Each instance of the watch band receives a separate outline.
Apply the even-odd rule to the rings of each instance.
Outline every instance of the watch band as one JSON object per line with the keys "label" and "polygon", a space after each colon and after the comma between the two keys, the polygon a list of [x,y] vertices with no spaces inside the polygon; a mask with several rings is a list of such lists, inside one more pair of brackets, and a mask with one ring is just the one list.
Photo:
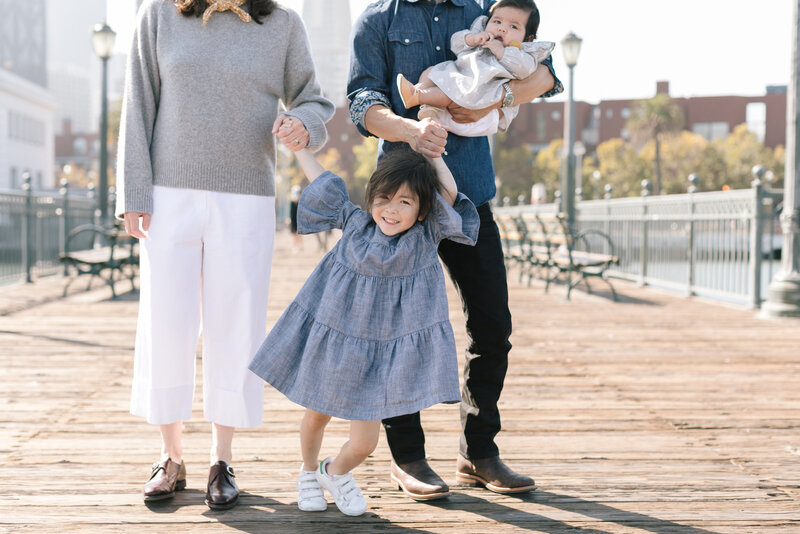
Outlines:
{"label": "watch band", "polygon": [[505,108],[513,106],[514,100],[514,95],[512,91],[508,82],[502,84],[504,91],[504,95],[501,107]]}

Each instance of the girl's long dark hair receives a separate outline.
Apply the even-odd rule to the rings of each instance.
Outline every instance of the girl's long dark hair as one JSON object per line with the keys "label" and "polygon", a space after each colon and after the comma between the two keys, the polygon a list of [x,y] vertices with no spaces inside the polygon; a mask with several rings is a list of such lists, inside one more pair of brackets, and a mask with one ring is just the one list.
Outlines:
{"label": "girl's long dark hair", "polygon": [[[261,19],[271,14],[277,4],[274,0],[247,0],[246,4],[248,12],[256,23],[262,24]],[[180,13],[185,16],[190,16],[201,17],[209,5],[208,0],[173,0]]]}

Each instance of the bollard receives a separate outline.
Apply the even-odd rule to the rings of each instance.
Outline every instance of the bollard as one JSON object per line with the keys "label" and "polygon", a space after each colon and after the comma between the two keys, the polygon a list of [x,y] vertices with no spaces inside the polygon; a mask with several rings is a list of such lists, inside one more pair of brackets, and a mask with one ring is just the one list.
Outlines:
{"label": "bollard", "polygon": [[26,283],[32,283],[33,251],[31,246],[32,222],[33,200],[33,194],[31,182],[31,174],[28,170],[23,173],[23,180],[22,189],[25,194],[25,207],[22,219],[22,239],[21,244],[22,262],[22,267],[25,273],[25,279]]}
{"label": "bollard", "polygon": [[525,197],[523,194],[519,194],[517,198],[517,205],[525,205]]}
{"label": "bollard", "polygon": [[610,184],[606,184],[604,187],[604,197],[607,201],[613,198],[614,185]]}
{"label": "bollard", "polygon": [[503,207],[507,207],[511,205],[511,201],[510,197],[506,196],[504,197],[503,198]]}
{"label": "bollard", "polygon": [[[67,178],[62,178],[60,182],[61,186],[59,192],[62,198],[62,204],[60,222],[61,220],[61,238],[60,249],[63,255],[67,253],[67,243],[68,235],[70,230],[69,225],[69,182]],[[63,272],[65,276],[69,274],[68,267],[65,262]]]}

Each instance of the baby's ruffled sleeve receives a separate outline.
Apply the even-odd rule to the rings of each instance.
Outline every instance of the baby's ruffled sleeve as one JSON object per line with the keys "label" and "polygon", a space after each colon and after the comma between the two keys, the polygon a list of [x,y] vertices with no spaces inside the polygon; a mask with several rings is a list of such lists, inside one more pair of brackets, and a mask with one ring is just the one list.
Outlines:
{"label": "baby's ruffled sleeve", "polygon": [[360,209],[350,202],[345,183],[339,176],[327,170],[312,182],[303,192],[298,203],[297,221],[298,225],[298,234],[309,234],[337,228],[342,230],[352,214]]}
{"label": "baby's ruffled sleeve", "polygon": [[431,211],[424,221],[430,234],[437,243],[445,239],[451,240],[458,243],[473,246],[477,241],[480,224],[479,216],[473,203],[463,193],[459,193],[453,206],[449,205],[441,195],[437,194]]}

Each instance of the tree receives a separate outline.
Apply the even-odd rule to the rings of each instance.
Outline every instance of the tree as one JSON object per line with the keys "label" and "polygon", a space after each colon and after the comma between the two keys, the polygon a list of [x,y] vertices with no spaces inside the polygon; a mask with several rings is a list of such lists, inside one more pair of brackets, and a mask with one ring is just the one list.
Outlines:
{"label": "tree", "polygon": [[[664,135],[661,144],[662,185],[660,190],[664,194],[674,194],[686,192],[688,185],[688,175],[695,172],[703,179],[712,179],[703,169],[705,160],[711,155],[708,150],[709,142],[700,135],[685,130],[675,134]],[[640,153],[641,158],[650,164],[654,161],[656,152],[655,141],[651,139]]]}
{"label": "tree", "polygon": [[770,169],[774,163],[774,156],[773,151],[766,147],[758,139],[755,134],[748,130],[746,124],[740,124],[734,128],[733,132],[725,138],[713,142],[719,151],[725,163],[725,169],[724,184],[733,189],[741,189],[750,187],[750,183],[753,179],[752,168],[756,165],[762,165]]}
{"label": "tree", "polygon": [[679,106],[673,103],[668,94],[658,94],[652,98],[636,102],[631,111],[631,115],[626,124],[626,128],[630,133],[635,145],[641,145],[648,140],[654,140],[654,158],[655,170],[654,193],[660,194],[662,187],[661,152],[661,145],[664,135],[682,129],[684,124],[683,114]]}
{"label": "tree", "polygon": [[560,155],[564,144],[562,139],[557,139],[550,142],[549,146],[538,152],[535,158],[533,168],[533,177],[534,183],[542,183],[546,186],[548,200],[553,200],[555,191],[560,189],[561,163],[561,159]]}
{"label": "tree", "polygon": [[513,147],[508,146],[505,133],[497,133],[494,138],[494,146],[493,163],[496,177],[500,180],[499,194],[500,198],[508,196],[514,201],[518,196],[530,197],[531,188],[534,182],[533,153],[530,147],[524,144]]}
{"label": "tree", "polygon": [[368,137],[363,139],[362,143],[353,147],[353,153],[355,157],[355,163],[353,173],[350,181],[348,184],[348,190],[352,202],[363,205],[367,182],[375,170],[377,161],[378,148],[379,140],[375,137]]}
{"label": "tree", "polygon": [[641,180],[650,176],[651,169],[647,162],[643,160],[630,144],[619,138],[615,138],[602,143],[596,148],[598,164],[604,182],[610,184],[614,187],[614,196],[639,196],[641,189]]}

